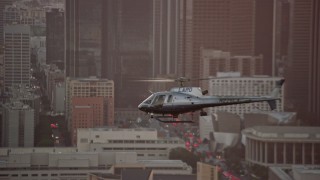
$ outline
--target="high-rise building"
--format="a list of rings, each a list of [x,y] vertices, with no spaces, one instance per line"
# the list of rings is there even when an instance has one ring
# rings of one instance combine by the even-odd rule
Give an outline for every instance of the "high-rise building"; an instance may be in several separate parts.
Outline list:
[[[70,130],[72,126],[73,128],[72,109],[72,102],[74,97],[103,97],[104,101],[104,106],[103,125],[113,126],[114,122],[114,83],[112,80],[104,79],[98,79],[94,77],[90,77],[92,78],[67,78],[66,83],[66,117],[68,122],[68,126]]]
[[[200,68],[200,77],[216,76],[218,72],[239,72],[244,76],[263,75],[262,69],[263,67],[262,62],[263,64],[263,58],[260,54],[260,56],[231,56],[231,52],[225,52],[217,50],[207,49],[201,49],[200,56],[202,62],[202,66]]]
[[[177,75],[178,71],[178,61],[179,29],[179,22],[180,4],[180,0],[153,0],[153,61],[153,78],[160,74],[164,75],[165,74],[173,74]]]
[[[11,102],[4,105],[3,112],[3,118],[2,131],[1,129],[2,135],[2,146],[7,147],[33,147],[34,145],[34,110],[29,106],[22,103],[22,102],[17,101],[15,102]]]
[[[289,40],[290,16],[290,5],[289,0],[276,0],[275,3],[274,25],[275,27],[273,33],[273,40],[273,51],[272,49],[273,54],[272,71],[273,69],[272,75],[275,76],[284,76],[284,69],[288,60],[288,51],[289,43],[288,45]]]
[[[72,108],[71,110],[72,128],[71,126],[72,145],[77,145],[77,129],[80,128],[89,128],[100,127],[104,126],[104,112],[105,108],[104,107],[105,102],[104,97],[73,97],[72,100],[71,104]]]
[[[229,52],[233,55],[254,55],[254,24],[255,14],[254,12],[255,6],[254,0],[247,0],[233,1],[227,0],[223,1],[219,0],[198,0],[193,2],[192,9],[192,31],[190,36],[186,36],[185,44],[191,43],[192,47],[192,58],[186,58],[185,67],[192,69],[185,70],[185,75],[192,77],[199,77],[200,69],[202,65],[200,59],[200,48],[206,48],[215,49]]]
[[[65,35],[66,39],[65,44],[66,48],[65,55],[66,77],[87,77],[91,76],[104,77],[101,73],[101,68],[107,68],[106,64],[107,58],[103,56],[103,52],[108,49],[103,47],[104,34],[103,29],[106,24],[103,20],[104,18],[106,23],[108,18],[108,13],[106,4],[109,1],[94,0],[90,1],[84,0],[66,0],[65,23]]]
[[[222,77],[226,75],[225,75],[218,77],[220,78],[213,79],[209,81],[209,87],[208,91],[210,95],[223,96],[266,96],[270,95],[272,91],[276,86],[276,82],[282,78],[278,77],[259,76],[253,77]],[[234,105],[225,106],[210,108],[210,112],[217,112],[222,111],[229,112],[237,114],[241,117],[244,113],[248,113],[254,110],[263,110],[267,111],[270,110],[268,103],[264,102],[260,102],[258,103],[254,103]],[[284,97],[284,85],[278,96],[281,100],[276,102],[277,111],[283,111]]]
[[[8,25],[4,27],[4,42],[5,46],[4,57],[4,84],[5,88],[13,85],[14,84],[23,84],[30,85],[30,78],[31,74],[30,69],[31,65],[30,64],[30,25]]]
[[[47,12],[46,15],[46,62],[47,64],[51,64],[53,63],[57,65],[62,71],[64,68],[64,36],[64,12],[59,11],[59,9],[52,9],[51,12]]]
[[[4,11],[3,14],[4,21],[3,21],[5,25],[15,24],[19,24],[38,25],[45,25],[46,20],[45,15],[46,15],[45,10],[46,9],[32,8],[26,8],[18,6],[12,6],[6,6]]]
[[[3,16],[4,14],[4,10],[6,5],[10,5],[12,2],[12,0],[1,0],[0,3],[0,54],[2,54],[3,50],[3,35],[4,31],[3,31],[5,23],[4,22]]]
[[[292,3],[290,27],[288,64],[285,73],[287,90],[286,95],[286,109],[290,111],[294,111],[298,112],[298,118],[302,119],[305,124],[312,125],[320,125],[320,70],[320,48],[319,44],[320,40],[320,12],[320,2],[316,0],[294,0]]]
[[[29,87],[22,85],[18,84],[20,85],[16,85],[9,88],[10,96],[11,101],[19,101],[29,106],[34,110],[34,122],[36,126],[39,122],[39,118],[41,107],[41,101],[40,96],[35,93],[37,89],[33,88],[34,87]]]
[[[127,0],[95,0],[91,1],[83,0],[67,0],[65,16],[66,18],[65,26],[66,32],[66,50],[65,55],[66,59],[66,77],[86,77],[93,76],[110,79],[114,80],[117,93],[117,106],[124,107],[135,107],[141,99],[141,94],[145,94],[146,85],[142,84],[137,86],[135,82],[129,81],[133,76],[138,77],[151,77],[152,73],[151,39],[152,25],[152,1],[148,0],[139,0],[135,1]],[[136,92],[135,96],[130,95],[132,91]],[[141,71],[141,67],[146,67],[142,70]]]
[[[264,60],[263,62],[264,68],[263,70],[264,74],[268,75],[272,75],[272,63],[273,59],[272,55],[273,45],[273,40],[274,22],[273,24],[274,18],[274,0],[267,1],[263,0],[255,0],[255,18],[254,22],[255,34],[254,41],[255,39],[255,55],[263,55]]]

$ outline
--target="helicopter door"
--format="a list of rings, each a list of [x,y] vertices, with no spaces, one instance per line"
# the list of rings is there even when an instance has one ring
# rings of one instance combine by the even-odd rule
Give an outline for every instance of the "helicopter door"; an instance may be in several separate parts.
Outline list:
[[[160,95],[156,96],[152,104],[153,106],[157,106],[162,107],[165,99],[166,95]]]
[[[171,105],[172,105],[173,100],[173,96],[171,95],[169,95],[167,101],[168,104]]]

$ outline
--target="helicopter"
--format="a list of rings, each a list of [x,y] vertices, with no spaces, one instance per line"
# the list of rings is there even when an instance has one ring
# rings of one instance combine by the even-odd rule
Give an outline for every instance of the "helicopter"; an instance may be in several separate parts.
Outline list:
[[[157,92],[153,93],[147,98],[138,105],[138,109],[150,115],[151,119],[155,119],[161,122],[168,123],[191,123],[194,121],[180,121],[174,120],[181,114],[191,112],[200,111],[200,116],[206,116],[207,114],[203,109],[208,107],[225,106],[229,105],[250,103],[261,102],[267,102],[272,110],[276,109],[276,100],[280,100],[278,95],[283,84],[285,80],[283,79],[276,82],[276,86],[273,90],[270,95],[266,96],[207,96],[208,90],[202,91],[200,87],[184,87],[183,84],[184,83],[191,80],[185,77],[181,77],[173,80],[170,79],[166,80],[161,79],[145,80],[142,81],[146,82],[179,82],[181,87],[176,87],[172,88],[168,91]],[[163,118],[172,118],[172,120],[163,120]]]

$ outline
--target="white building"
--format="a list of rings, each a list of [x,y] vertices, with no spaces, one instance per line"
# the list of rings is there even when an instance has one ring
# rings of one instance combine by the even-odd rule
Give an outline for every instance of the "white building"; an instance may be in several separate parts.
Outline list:
[[[5,87],[13,86],[11,85],[16,84],[25,84],[30,85],[30,78],[31,74],[30,69],[31,65],[30,58],[30,27],[27,25],[6,25],[4,28],[4,43],[5,47],[4,54],[4,81]]]
[[[178,138],[158,138],[156,129],[129,129],[107,128],[88,128],[86,129],[78,129],[77,134],[77,146],[79,151],[83,151],[114,152],[136,152],[139,160],[163,160],[168,159],[169,155],[171,149],[179,147],[184,147],[184,141]]]
[[[218,76],[218,78],[215,78],[208,81],[209,85],[208,91],[209,95],[226,96],[265,96],[270,95],[272,91],[276,86],[276,82],[284,78],[279,77],[258,76],[248,77],[223,77],[229,74],[225,74],[222,76]],[[270,111],[270,108],[267,102],[261,102],[257,103],[253,103],[234,105],[224,106],[209,108],[209,114],[221,111],[229,112],[237,114],[242,117],[244,113],[248,113],[254,110]],[[277,101],[277,107],[276,111],[283,111],[284,99],[284,87],[283,85],[279,95],[280,101]]]
[[[147,169],[154,170],[154,174],[169,174],[184,175],[182,174],[190,175],[192,172],[192,168],[185,163],[179,160],[137,160],[137,154],[134,152],[78,152],[78,148],[0,148],[0,180],[9,179],[22,179],[26,180],[43,179],[55,180],[60,179],[71,179],[84,180],[88,178],[89,174],[95,173],[114,174],[122,169],[127,169],[131,168],[136,169]]]
[[[219,72],[239,72],[244,76],[262,75],[263,73],[263,59],[262,55],[258,56],[232,56],[230,52],[225,52],[220,50],[208,49],[201,49],[201,55],[202,67],[200,67],[200,73],[201,71],[200,77],[217,76],[215,75]]]
[[[245,158],[248,163],[253,164],[257,164],[263,166],[291,167],[293,165],[320,165],[320,127],[310,127],[288,126],[256,126],[254,127],[245,129],[241,132],[244,137],[245,151]]]
[[[3,106],[3,116],[2,131],[1,129],[2,135],[2,146],[7,147],[33,147],[34,145],[34,129],[35,125],[34,114],[34,110],[29,106],[18,101],[16,102],[8,103],[4,105]]]

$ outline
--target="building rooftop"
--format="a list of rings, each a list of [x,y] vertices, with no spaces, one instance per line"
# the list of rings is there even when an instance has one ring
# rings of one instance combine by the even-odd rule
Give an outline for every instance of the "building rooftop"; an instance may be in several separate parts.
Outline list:
[[[86,131],[124,131],[122,132],[127,131],[157,131],[156,129],[152,128],[125,128],[109,127],[101,127],[97,128],[80,128],[77,130]]]
[[[289,139],[287,140],[293,139],[295,140],[300,139],[304,139],[315,140],[320,141],[320,127],[296,126],[254,126],[256,127],[248,128],[243,130],[242,133],[246,135],[258,138],[269,139]]]

